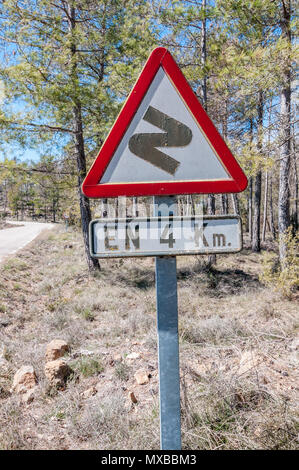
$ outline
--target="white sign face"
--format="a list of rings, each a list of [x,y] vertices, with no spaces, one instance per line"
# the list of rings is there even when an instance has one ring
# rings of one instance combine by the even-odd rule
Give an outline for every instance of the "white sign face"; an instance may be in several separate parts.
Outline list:
[[[91,256],[100,258],[115,257],[155,256],[170,255],[186,255],[239,252],[242,248],[241,225],[240,217],[235,216],[195,216],[191,217],[161,217],[117,219],[105,219],[95,220],[90,223],[90,244]]]
[[[201,129],[162,67],[160,67],[111,160],[102,178],[100,183],[128,183],[164,181],[191,181],[232,180]]]

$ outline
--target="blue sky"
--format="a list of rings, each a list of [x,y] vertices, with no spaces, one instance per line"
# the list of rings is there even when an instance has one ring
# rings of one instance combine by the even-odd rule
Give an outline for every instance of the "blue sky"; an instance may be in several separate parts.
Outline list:
[[[5,151],[1,151],[0,156],[0,161],[2,161],[6,158],[11,159],[15,159],[16,157],[18,161],[38,161],[40,157],[40,154],[34,149],[22,149],[16,145],[14,144],[5,144],[4,146],[3,144],[4,150]]]
[[[9,144],[5,144],[1,143],[2,145],[2,150],[0,150],[0,161],[2,161],[6,158],[12,159],[16,158],[20,161],[26,161],[30,160],[37,161],[39,160],[39,153],[34,149],[26,148],[28,149],[22,149],[21,147],[14,143]],[[0,79],[0,105],[2,104],[5,98],[5,88],[2,81]],[[14,111],[21,112],[24,108],[24,103],[20,102],[18,103],[14,103],[13,108],[14,106]]]

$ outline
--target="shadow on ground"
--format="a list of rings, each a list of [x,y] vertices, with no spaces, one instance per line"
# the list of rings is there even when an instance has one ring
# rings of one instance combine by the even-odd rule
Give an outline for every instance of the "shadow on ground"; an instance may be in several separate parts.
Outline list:
[[[257,275],[250,274],[240,269],[226,269],[218,270],[214,268],[208,270],[201,265],[194,265],[190,267],[182,267],[177,269],[177,277],[179,287],[193,287],[197,289],[201,289],[204,295],[212,297],[223,297],[233,295],[239,295],[262,288],[262,285],[259,280]],[[124,266],[119,269],[113,270],[111,277],[109,275],[109,280],[110,284],[128,286],[142,290],[147,290],[155,287],[155,272],[154,267],[150,267],[130,266],[130,268]]]

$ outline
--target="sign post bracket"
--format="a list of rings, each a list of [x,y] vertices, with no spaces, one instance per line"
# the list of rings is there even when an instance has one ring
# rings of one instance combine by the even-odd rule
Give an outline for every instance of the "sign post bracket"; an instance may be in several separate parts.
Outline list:
[[[158,341],[159,370],[160,410],[160,437],[162,450],[181,450],[180,390],[179,359],[178,318],[177,283],[176,260],[176,256],[156,256],[156,273],[157,317]],[[154,199],[154,215],[158,217],[169,216],[171,222],[171,216],[177,215],[177,202],[175,197],[156,196]]]

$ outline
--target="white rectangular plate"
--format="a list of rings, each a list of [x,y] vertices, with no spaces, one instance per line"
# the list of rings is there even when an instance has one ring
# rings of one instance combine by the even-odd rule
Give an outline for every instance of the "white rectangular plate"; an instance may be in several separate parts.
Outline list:
[[[242,248],[242,240],[241,221],[239,216],[204,216],[135,218],[103,219],[94,220],[90,224],[90,248],[91,256],[99,258],[114,257],[159,256],[228,253],[239,252]]]

